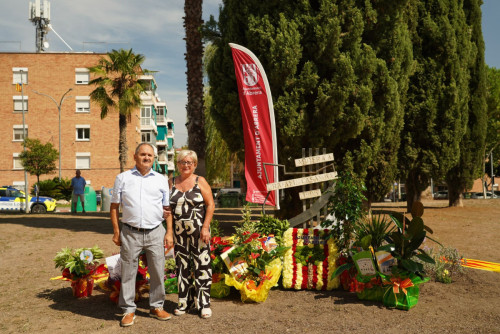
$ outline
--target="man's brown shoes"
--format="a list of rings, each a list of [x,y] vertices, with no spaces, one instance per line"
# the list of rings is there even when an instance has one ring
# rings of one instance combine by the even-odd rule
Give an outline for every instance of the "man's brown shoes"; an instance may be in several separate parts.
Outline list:
[[[125,313],[120,323],[121,326],[124,327],[128,327],[133,325],[134,323],[135,317],[135,313]]]
[[[150,310],[150,317],[152,317],[163,321],[171,319],[171,315],[162,308],[155,308]]]

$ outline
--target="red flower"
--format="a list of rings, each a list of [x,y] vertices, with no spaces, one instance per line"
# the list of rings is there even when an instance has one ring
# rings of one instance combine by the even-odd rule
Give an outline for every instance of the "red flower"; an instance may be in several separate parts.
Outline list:
[[[214,260],[215,260],[216,256],[213,254],[211,254],[211,259]]]
[[[258,233],[253,233],[247,240],[242,243],[248,243],[258,238],[261,235]]]
[[[223,248],[222,253],[224,253],[230,249],[232,247],[230,246]]]
[[[250,255],[251,260],[252,259],[255,259],[259,257],[261,255],[258,253],[253,253],[253,251]]]

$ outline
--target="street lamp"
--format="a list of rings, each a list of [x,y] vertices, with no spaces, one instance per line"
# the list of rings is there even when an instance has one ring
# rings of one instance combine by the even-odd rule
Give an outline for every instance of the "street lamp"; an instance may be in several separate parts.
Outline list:
[[[71,97],[65,95],[72,91],[72,88],[69,88],[62,96],[60,101],[58,105],[57,101],[54,98],[46,94],[38,92],[34,90],[32,90],[34,93],[45,96],[51,99],[56,105],[58,109],[59,119],[59,181],[61,181],[61,107],[66,97]]]

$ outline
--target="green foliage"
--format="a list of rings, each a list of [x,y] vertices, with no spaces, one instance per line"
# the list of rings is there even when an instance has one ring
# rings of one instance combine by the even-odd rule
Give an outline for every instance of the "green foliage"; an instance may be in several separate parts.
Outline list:
[[[270,235],[274,235],[277,244],[281,246],[283,245],[283,235],[290,226],[288,220],[281,220],[270,215],[262,215],[259,220],[254,225],[257,232],[263,235],[269,236]]]
[[[436,252],[433,248],[429,251],[429,255],[434,259],[435,263],[422,262],[425,272],[436,281],[444,283],[452,283],[454,277],[458,277],[464,274],[465,270],[462,264],[462,260],[464,260],[464,256],[460,254],[456,248],[448,247],[440,247]]]
[[[71,198],[71,180],[66,178],[62,178],[60,182],[58,177],[54,177],[53,179],[43,180],[38,182],[39,192],[39,196],[46,196],[51,197],[57,200],[65,199],[69,201]],[[33,185],[32,189],[32,193],[34,193],[34,189],[35,185]]]
[[[487,89],[487,132],[485,146],[486,153],[493,151],[494,157],[500,157],[500,70],[496,68],[486,67]]]
[[[83,277],[89,274],[91,268],[97,263],[99,259],[103,258],[104,253],[97,245],[91,248],[80,248],[78,249],[64,248],[56,254],[54,260],[55,264],[55,268],[58,268],[62,270],[68,269],[70,274],[71,274],[75,277]],[[90,261],[86,261],[80,257],[81,253],[86,250],[90,251],[94,258]]]
[[[462,152],[464,156],[462,168],[470,169],[474,166],[466,161],[475,161],[466,157],[470,148],[463,147],[463,139],[467,132],[468,125],[482,120],[469,119],[474,116],[470,111],[471,94],[482,94],[481,88],[471,84],[471,73],[480,80],[479,72],[470,70],[475,66],[481,66],[481,50],[480,28],[477,24],[472,28],[467,20],[463,0],[442,0],[438,1],[420,1],[410,2],[413,11],[409,21],[411,28],[413,47],[413,55],[416,62],[415,73],[411,76],[404,118],[404,127],[399,154],[401,177],[405,180],[408,210],[414,201],[419,199],[422,191],[429,186],[430,179],[443,180],[450,169],[459,165]],[[466,141],[476,138],[481,139],[480,128],[472,135]],[[478,110],[474,111],[478,117],[482,111]],[[474,108],[481,108],[480,102]]]
[[[399,218],[395,215],[390,215],[391,219],[396,226],[396,230],[393,231],[388,235],[387,240],[393,248],[391,252],[392,256],[397,260],[397,265],[399,269],[421,276],[425,274],[423,264],[416,259],[418,259],[424,262],[435,263],[434,259],[429,256],[424,250],[420,248],[426,236],[426,232],[423,220],[419,217],[415,217],[411,221]]]
[[[365,240],[369,240],[365,242],[361,242],[360,246],[364,249],[369,249],[364,243],[366,243],[371,246],[375,249],[381,247],[387,235],[393,232],[394,228],[390,221],[386,219],[385,215],[374,215],[370,218],[366,217],[360,220],[356,223],[354,227],[354,231],[355,239],[360,241]],[[369,237],[369,239],[365,238]]]
[[[50,142],[43,144],[37,139],[26,138],[24,142],[26,146],[26,151],[23,151],[19,156],[24,168],[32,175],[36,175],[38,180],[40,175],[49,174],[55,171],[56,167],[55,162],[58,158],[58,152]]]
[[[484,43],[481,30],[481,0],[464,0],[463,5],[467,23],[469,27],[471,44],[470,61],[468,70],[470,73],[470,78],[468,82],[468,95],[467,107],[465,115],[466,119],[466,131],[460,143],[460,155],[459,162],[448,171],[446,175],[446,182],[448,186],[449,200],[450,205],[459,205],[460,195],[471,188],[475,179],[482,176],[483,170],[484,153],[482,149],[477,149],[484,147],[485,140],[490,121],[487,117],[487,101],[486,70],[484,62]]]
[[[221,235],[221,233],[220,224],[218,220],[215,219],[211,221],[210,226],[210,231],[211,237],[220,237]]]
[[[252,234],[257,232],[256,223],[257,222],[252,221],[251,218],[251,210],[249,205],[245,204],[242,209],[242,220],[243,220],[239,227],[235,227],[235,229],[237,238],[243,239],[243,234],[248,233]]]
[[[335,221],[327,220],[320,223],[322,227],[331,229],[333,237],[337,240],[339,250],[345,254],[348,250],[355,224],[366,214],[363,208],[363,200],[365,200],[363,193],[364,187],[361,181],[357,179],[349,172],[341,172],[337,180],[334,192],[330,198],[327,208],[328,214],[335,217]]]
[[[302,264],[303,266],[307,266],[308,264],[312,264],[317,265],[324,261],[325,257],[324,248],[323,250],[324,245],[314,244],[310,244],[303,246],[296,246],[295,257],[297,262]]]

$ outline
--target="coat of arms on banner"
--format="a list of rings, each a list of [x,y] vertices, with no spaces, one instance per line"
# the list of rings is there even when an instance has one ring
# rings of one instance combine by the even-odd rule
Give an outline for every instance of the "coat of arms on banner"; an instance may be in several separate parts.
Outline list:
[[[257,84],[259,80],[258,74],[257,72],[257,68],[256,64],[242,64],[243,82],[244,80],[245,85],[249,86],[253,86]]]

